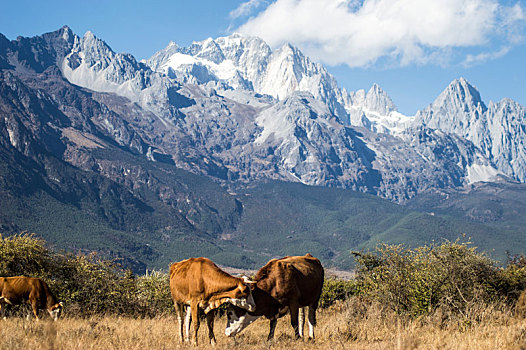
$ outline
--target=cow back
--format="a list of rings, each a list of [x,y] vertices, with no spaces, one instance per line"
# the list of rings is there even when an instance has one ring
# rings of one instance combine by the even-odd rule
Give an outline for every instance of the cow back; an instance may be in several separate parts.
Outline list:
[[[295,256],[272,260],[259,270],[255,277],[258,287],[268,293],[282,305],[288,305],[292,301],[296,301],[301,306],[305,306],[317,303],[321,294],[324,278],[324,270],[319,260],[309,254],[305,256]]]
[[[248,288],[244,284],[241,279],[232,276],[222,270],[208,258],[191,258],[172,264],[170,268],[170,288],[172,295],[174,301],[187,304],[193,300],[199,301],[200,305],[205,306],[210,302],[213,309],[218,306],[227,298],[236,298],[235,292],[241,290]]]

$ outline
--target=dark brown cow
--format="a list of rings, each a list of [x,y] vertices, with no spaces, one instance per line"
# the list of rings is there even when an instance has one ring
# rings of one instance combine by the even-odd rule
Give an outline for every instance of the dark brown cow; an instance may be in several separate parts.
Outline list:
[[[0,311],[5,304],[12,305],[19,305],[23,303],[27,303],[31,305],[34,316],[38,321],[38,310],[43,309],[47,310],[52,318],[56,321],[61,314],[63,303],[59,303],[45,282],[37,278],[18,276],[16,277],[0,277]]]
[[[241,278],[234,277],[225,272],[207,258],[192,258],[172,264],[170,270],[170,289],[176,310],[179,323],[181,341],[189,341],[190,321],[194,321],[193,342],[197,345],[197,334],[199,326],[199,310],[203,309],[206,314],[210,343],[215,345],[215,337],[213,331],[214,309],[225,303],[230,303],[242,309],[254,311],[255,305],[251,292],[250,283]],[[186,338],[183,340],[183,327],[182,318],[185,310],[189,305],[190,311],[187,310],[185,320]]]
[[[227,315],[227,326],[224,333],[228,336],[234,336],[259,317],[264,316],[270,320],[270,328],[268,340],[273,338],[278,318],[283,316],[290,310],[291,324],[294,330],[296,338],[303,337],[304,308],[308,306],[309,338],[314,338],[314,327],[316,323],[316,312],[324,281],[324,270],[319,260],[308,254],[304,256],[294,256],[271,260],[258,271],[254,279],[257,283],[252,292],[257,309],[253,312],[230,306]]]

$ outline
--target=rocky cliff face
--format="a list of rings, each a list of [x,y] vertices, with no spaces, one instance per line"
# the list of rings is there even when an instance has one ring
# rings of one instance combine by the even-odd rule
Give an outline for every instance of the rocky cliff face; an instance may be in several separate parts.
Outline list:
[[[160,118],[126,99],[113,94],[101,93],[85,90],[69,83],[64,77],[55,58],[58,54],[48,55],[44,53],[32,56],[25,61],[17,61],[22,56],[18,51],[31,50],[33,46],[32,40],[22,39],[3,49],[2,55],[11,66],[0,71],[0,151],[9,161],[4,164],[9,169],[20,168],[20,163],[35,170],[21,172],[31,174],[32,182],[31,191],[42,190],[71,204],[92,201],[100,204],[103,191],[117,207],[137,206],[137,216],[145,215],[152,203],[166,207],[172,214],[174,228],[202,230],[212,235],[224,230],[220,227],[240,213],[236,201],[221,189],[216,199],[206,199],[191,185],[180,179],[190,175],[174,166],[171,156],[164,154],[155,147],[155,134],[165,127]],[[54,43],[62,39],[65,46],[71,44],[66,39],[67,28],[44,37]],[[225,200],[234,206],[221,214],[223,205],[211,204],[216,200]],[[108,212],[95,214],[110,217],[118,214]],[[21,181],[5,182],[7,189]],[[43,38],[37,38],[35,42],[40,43]],[[203,180],[193,179],[194,184]],[[123,228],[116,223],[115,229]],[[27,67],[37,67],[33,71]]]
[[[274,51],[261,39],[253,37],[245,37],[235,34],[231,36],[197,42],[186,48],[180,48],[173,43],[144,62],[154,70],[190,82],[201,84],[213,84],[216,88],[225,89],[242,89],[268,95],[281,100],[298,91],[310,92],[315,98],[320,99],[328,106],[332,114],[336,115],[344,123],[348,122],[348,115],[345,109],[345,91],[339,89],[333,76],[321,65],[313,62],[296,48],[288,44]]]
[[[434,188],[457,186],[483,180],[490,180],[501,173],[522,181],[524,176],[524,108],[510,100],[485,106],[476,90],[463,79],[454,82],[425,110],[412,117],[403,116],[386,93],[376,84],[370,90],[350,93],[338,87],[336,81],[323,66],[312,62],[297,49],[288,44],[273,52],[262,40],[235,35],[196,43],[184,49],[172,43],[146,61],[138,63],[131,55],[114,53],[108,45],[89,32],[80,38],[65,27],[58,31],[38,37],[14,41],[0,40],[0,55],[6,84],[12,79],[22,79],[33,88],[52,93],[37,103],[49,105],[41,115],[55,109],[63,113],[63,124],[51,128],[58,140],[53,142],[56,156],[83,170],[93,170],[115,179],[122,167],[97,161],[92,154],[110,142],[152,162],[166,164],[211,177],[229,187],[244,186],[255,180],[275,179],[300,182],[310,185],[351,188],[399,201]],[[14,123],[5,136],[11,144],[24,145],[16,136]],[[63,139],[89,144],[92,148],[63,145]],[[129,176],[118,179],[132,188],[137,187]],[[157,191],[168,199],[170,190]],[[32,49],[40,54],[27,55]]]
[[[482,102],[479,92],[463,78],[451,83],[429,107],[417,113],[414,124],[436,129],[459,136],[472,142],[494,165],[498,171],[514,179],[522,182],[526,181],[525,172],[525,153],[526,131],[524,127],[526,120],[524,107],[510,99],[504,99],[497,103],[490,102],[489,108]]]

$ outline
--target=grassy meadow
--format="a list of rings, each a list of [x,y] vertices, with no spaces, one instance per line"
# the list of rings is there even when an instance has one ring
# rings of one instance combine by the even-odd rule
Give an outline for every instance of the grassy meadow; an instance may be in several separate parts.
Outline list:
[[[357,298],[352,298],[345,301],[336,303],[328,308],[319,310],[315,341],[295,340],[288,315],[279,320],[274,341],[267,343],[268,321],[260,318],[236,337],[237,346],[233,339],[226,337],[223,332],[226,324],[226,317],[216,318],[215,331],[217,342],[216,349],[242,348],[247,349],[450,349],[526,349],[526,319],[515,317],[510,307],[498,306],[475,308],[467,318],[444,322],[444,316],[438,311],[424,317],[413,319],[403,317],[376,303],[366,303]],[[77,318],[70,314],[54,323],[48,317],[38,322],[21,318],[10,318],[0,322],[0,348],[13,350],[22,349],[167,349],[195,348],[187,344],[182,345],[178,338],[176,317],[169,315],[151,318],[138,318],[111,316],[97,316],[86,318]],[[208,343],[207,329],[203,319],[199,333],[199,348],[212,348]]]

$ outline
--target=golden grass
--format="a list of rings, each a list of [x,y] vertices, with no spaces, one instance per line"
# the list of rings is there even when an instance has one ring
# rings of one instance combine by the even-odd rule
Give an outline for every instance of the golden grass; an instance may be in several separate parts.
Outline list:
[[[261,318],[237,336],[237,345],[223,334],[226,321],[224,317],[216,320],[215,334],[218,343],[216,349],[365,349],[526,349],[526,320],[513,315],[510,308],[504,306],[488,307],[473,307],[472,314],[456,319],[444,312],[437,312],[432,315],[413,320],[398,316],[377,304],[367,305],[354,298],[318,312],[318,325],[316,329],[316,340],[312,342],[294,340],[288,316],[279,320],[273,343],[265,342],[270,322]],[[70,316],[53,323],[48,317],[38,322],[21,318],[0,319],[0,349],[22,349],[178,349],[195,347],[179,344],[177,321],[173,315],[150,319],[136,319],[111,316],[86,319],[75,318]],[[202,321],[199,333],[200,348],[212,348],[208,343],[206,324]]]

